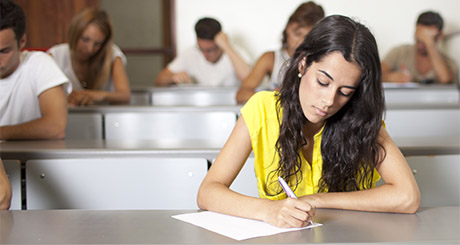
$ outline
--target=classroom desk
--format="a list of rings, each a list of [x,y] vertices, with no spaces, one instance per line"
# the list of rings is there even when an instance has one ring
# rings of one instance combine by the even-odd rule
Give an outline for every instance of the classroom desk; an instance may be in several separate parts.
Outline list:
[[[195,212],[195,210],[157,210],[115,211],[67,210],[29,210],[25,211],[0,211],[1,244],[8,244],[89,244],[178,244],[185,243],[200,244],[239,243],[235,240],[173,218],[170,216],[184,213]],[[368,243],[458,244],[460,240],[459,229],[460,206],[450,207],[420,208],[416,214],[403,214],[364,212],[329,209],[317,209],[314,221],[324,224],[320,227],[245,240],[240,243]]]
[[[132,88],[132,94],[134,94],[136,98],[145,98],[146,93],[150,96],[149,100],[141,99],[145,102],[149,102],[152,106],[175,106],[179,105],[194,106],[230,105],[236,105],[236,93],[239,87],[217,87],[201,86],[192,84],[190,85],[183,85],[167,87],[144,87]],[[133,104],[139,104],[140,99],[135,100]]]
[[[230,134],[236,122],[241,106],[136,106],[128,105],[126,106],[103,106],[73,107],[69,108],[69,117],[67,131],[68,139],[145,139],[149,140],[169,138],[176,139],[205,139],[213,137],[220,139],[221,143],[221,148]],[[99,124],[95,123],[93,118],[102,118]],[[97,132],[103,132],[102,137],[97,137]],[[81,122],[85,117],[88,122],[86,124]],[[93,137],[86,135],[94,135]]]
[[[68,113],[89,113],[93,112],[105,114],[105,113],[126,112],[144,113],[147,112],[213,112],[215,111],[224,112],[228,111],[237,113],[238,115],[243,105],[226,105],[204,106],[159,106],[137,105],[95,105],[91,106],[68,107]]]
[[[429,106],[433,104],[442,104],[446,105],[453,104],[460,105],[460,91],[457,85],[455,84],[442,85],[438,84],[428,85],[422,85],[416,84],[415,87],[404,87],[404,85],[392,84],[384,83],[385,100],[387,105],[396,104],[414,104],[425,105]]]
[[[400,149],[405,156],[441,155],[452,154],[460,154],[460,139],[457,135],[453,135],[453,137],[394,137],[392,138],[395,143]]]
[[[33,159],[58,159],[102,157],[118,157],[122,158],[145,157],[192,157],[204,158],[211,162],[212,160],[216,158],[220,150],[221,145],[218,141],[206,140],[45,140],[41,141],[37,140],[35,141],[4,141],[0,142],[0,155],[2,159],[10,159],[19,160],[22,162]]]
[[[132,88],[133,99],[131,104],[143,105],[165,106],[180,105],[198,106],[219,105],[236,105],[235,97],[238,87],[206,87],[193,85],[187,85],[167,87],[136,87]],[[460,104],[460,92],[456,84],[450,84],[446,85],[436,84],[425,85],[421,84],[405,84],[383,83],[386,101],[387,105],[396,104],[421,104],[425,105],[438,104]]]

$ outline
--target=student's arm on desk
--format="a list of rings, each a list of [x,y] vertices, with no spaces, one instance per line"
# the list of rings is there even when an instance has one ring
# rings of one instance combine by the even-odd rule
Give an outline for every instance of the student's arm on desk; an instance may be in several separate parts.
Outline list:
[[[6,173],[1,159],[0,160],[0,210],[5,210],[9,209],[11,202],[12,193],[11,186]]]
[[[383,61],[381,62],[382,76],[382,81],[384,82],[403,83],[407,83],[412,81],[413,79],[411,75],[409,73],[401,71],[392,71],[390,67]]]
[[[313,212],[312,207],[309,203],[291,198],[278,201],[274,201],[246,196],[235,192],[229,189],[229,187],[236,177],[246,161],[252,149],[250,136],[248,129],[242,116],[241,116],[227,142],[219,154],[202,183],[199,190],[197,200],[199,208],[203,209],[236,216],[260,220],[281,227],[299,227],[307,225],[311,217],[309,212]]]
[[[191,79],[187,73],[185,72],[174,73],[166,67],[159,73],[154,83],[155,86],[167,86],[173,84],[191,83]]]
[[[258,60],[250,73],[246,79],[242,83],[236,95],[236,99],[239,104],[243,104],[254,94],[256,89],[261,83],[264,77],[268,74],[272,74],[273,70],[274,60],[274,52],[269,51],[263,54]]]
[[[437,80],[438,78],[439,83],[444,84],[450,83],[453,81],[453,77],[454,77],[447,64],[435,46],[432,48],[427,48],[431,62],[433,66],[433,68],[436,74]]]
[[[251,67],[234,49],[231,45],[226,34],[222,32],[220,32],[215,36],[214,40],[217,46],[219,46],[229,57],[232,63],[235,70],[237,76],[240,81],[244,81],[251,71]]]
[[[112,64],[112,75],[114,88],[115,92],[111,92],[102,90],[84,90],[81,92],[90,96],[94,102],[103,102],[105,101],[111,104],[128,104],[130,101],[130,97],[131,95],[129,82],[124,65],[121,58],[117,57]]]
[[[62,85],[60,85],[49,89],[41,93],[38,98],[39,102],[39,105],[42,117],[31,121],[20,124],[0,127],[0,139],[4,140],[15,139],[62,139],[65,137],[65,133],[67,121],[67,98]]]
[[[315,208],[332,208],[365,211],[406,213],[414,213],[418,210],[420,202],[420,193],[416,182],[411,170],[402,154],[390,137],[383,126],[380,131],[380,142],[386,151],[386,156],[382,163],[378,166],[378,171],[386,184],[375,188],[361,191],[336,193],[320,193],[301,197],[299,198],[311,203]]]

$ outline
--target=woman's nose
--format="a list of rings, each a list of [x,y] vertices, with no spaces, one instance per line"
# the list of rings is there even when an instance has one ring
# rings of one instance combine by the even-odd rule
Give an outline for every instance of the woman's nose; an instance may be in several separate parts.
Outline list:
[[[94,53],[95,49],[95,45],[90,43],[90,44],[87,45],[87,52],[90,53]]]
[[[335,91],[328,91],[327,93],[323,95],[322,99],[322,103],[323,102],[325,106],[329,107],[332,106],[333,103],[335,98],[335,93],[336,95]]]

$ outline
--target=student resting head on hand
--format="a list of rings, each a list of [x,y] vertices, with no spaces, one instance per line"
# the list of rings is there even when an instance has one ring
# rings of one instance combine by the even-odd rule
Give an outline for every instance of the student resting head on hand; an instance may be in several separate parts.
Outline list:
[[[195,25],[196,41],[196,46],[189,48],[174,58],[157,76],[154,82],[154,86],[165,86],[196,83],[201,86],[220,87],[230,87],[238,85],[246,78],[252,67],[247,63],[248,58],[244,51],[231,43],[228,36],[222,29],[220,22],[213,18],[205,17],[198,20]]]
[[[413,175],[403,155],[388,134],[382,121],[384,105],[380,63],[376,41],[368,28],[345,16],[333,15],[325,18],[316,24],[293,55],[279,92],[259,92],[252,97],[241,110],[241,114],[233,131],[202,183],[198,195],[197,201],[200,208],[222,213],[260,220],[281,227],[299,227],[307,225],[314,215],[315,208],[331,208],[383,212],[413,213],[417,211],[420,201],[420,193]],[[252,151],[255,158],[255,170],[260,198],[245,196],[228,189]],[[287,198],[278,181],[278,175],[286,180],[299,199]],[[381,176],[385,183],[375,188],[375,183]]]

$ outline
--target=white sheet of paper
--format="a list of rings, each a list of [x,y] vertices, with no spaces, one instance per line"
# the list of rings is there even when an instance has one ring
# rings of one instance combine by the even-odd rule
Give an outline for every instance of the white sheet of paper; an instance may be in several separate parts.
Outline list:
[[[177,215],[171,216],[174,218],[206,229],[239,241],[256,237],[272,235],[285,232],[294,231],[311,228],[323,225],[319,223],[315,223],[306,227],[298,228],[282,228],[276,227],[264,222],[256,220],[242,218],[218,213],[207,211]]]
[[[383,85],[384,88],[419,88],[420,86],[420,84],[413,82],[404,83],[400,83],[384,82]]]

